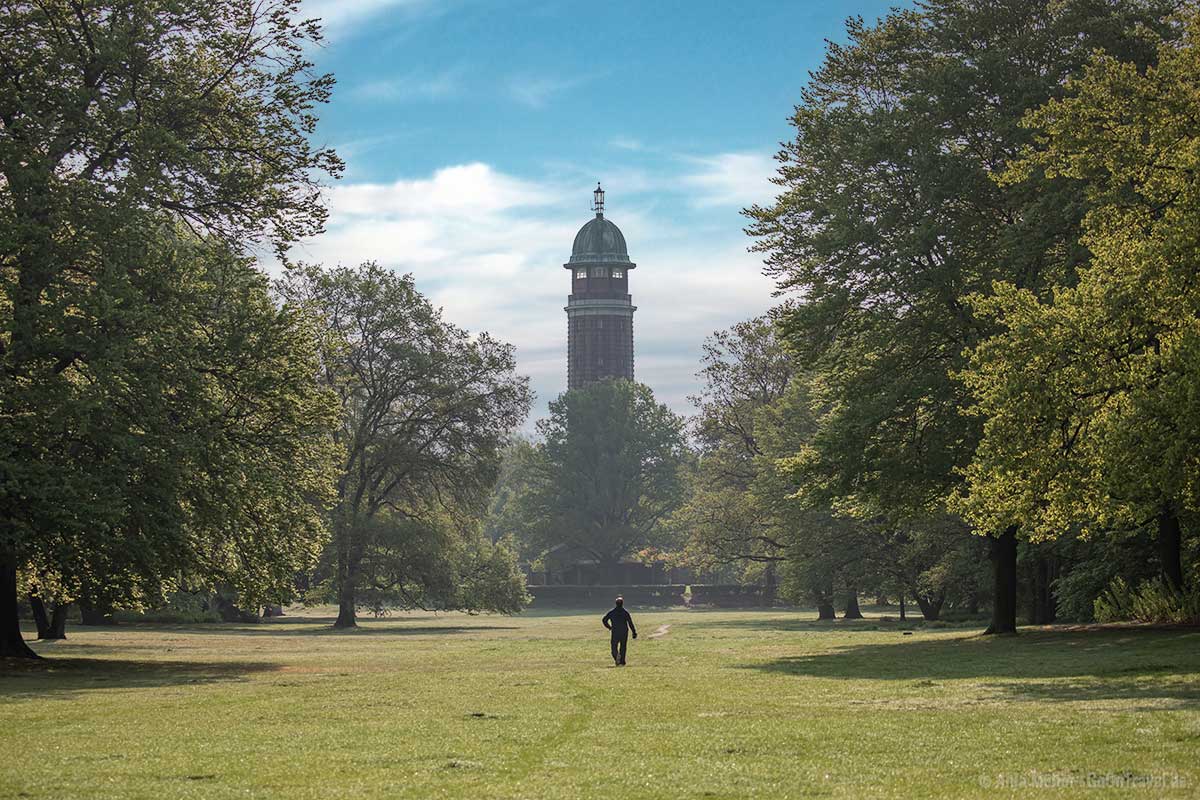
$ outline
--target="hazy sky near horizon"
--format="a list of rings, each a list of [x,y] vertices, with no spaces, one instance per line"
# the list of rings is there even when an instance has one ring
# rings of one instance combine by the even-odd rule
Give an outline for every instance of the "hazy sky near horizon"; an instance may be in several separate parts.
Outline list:
[[[772,200],[773,155],[791,130],[787,123],[809,73],[823,58],[826,38],[844,40],[843,19],[854,14],[873,20],[897,3],[866,0],[771,2],[575,2],[539,0],[307,0],[304,13],[325,20],[327,42],[311,54],[319,70],[337,76],[334,100],[321,110],[317,141],[334,146],[347,163],[346,175],[327,191],[331,214],[326,234],[295,249],[293,258],[332,265],[372,260],[415,277],[418,288],[443,308],[447,319],[472,331],[486,330],[516,346],[519,371],[530,376],[537,398],[528,428],[565,387],[567,270],[563,270],[576,230],[590,218],[591,191],[599,180],[607,191],[607,216],[623,230],[636,268],[631,274],[637,377],[679,413],[688,413],[704,336],[771,308],[773,284],[761,274],[761,256],[749,252],[742,207]]]

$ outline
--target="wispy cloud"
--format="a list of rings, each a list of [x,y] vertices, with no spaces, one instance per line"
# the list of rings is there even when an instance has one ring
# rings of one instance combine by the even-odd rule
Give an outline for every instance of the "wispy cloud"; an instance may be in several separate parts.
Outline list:
[[[350,97],[360,100],[379,102],[402,102],[444,99],[458,94],[460,90],[460,70],[447,70],[435,74],[413,73],[392,78],[375,80],[352,87],[349,92]]]
[[[510,78],[507,85],[507,90],[510,97],[519,103],[533,109],[543,109],[554,96],[571,89],[585,82],[586,78],[567,78],[548,76],[537,76],[521,75]]]
[[[769,179],[775,175],[778,166],[771,156],[765,153],[743,152],[739,153],[724,153],[709,157],[690,157],[685,160],[694,166],[694,171],[683,176],[682,182],[695,191],[691,202],[698,207],[726,205],[739,208],[768,202],[776,195],[776,188]]]
[[[646,148],[640,140],[630,137],[618,136],[613,138],[609,141],[609,145],[614,148],[634,152],[642,151]]]
[[[318,18],[322,20],[326,37],[334,39],[346,34],[354,28],[385,12],[413,14],[436,10],[436,5],[430,0],[304,0],[298,13],[299,18]]]

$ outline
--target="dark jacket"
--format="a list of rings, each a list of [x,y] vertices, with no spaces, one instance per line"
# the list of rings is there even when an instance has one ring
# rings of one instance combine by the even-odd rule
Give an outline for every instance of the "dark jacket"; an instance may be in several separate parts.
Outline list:
[[[602,622],[606,628],[610,629],[614,637],[625,637],[631,630],[635,638],[637,635],[636,630],[629,612],[622,606],[616,606],[603,617]]]

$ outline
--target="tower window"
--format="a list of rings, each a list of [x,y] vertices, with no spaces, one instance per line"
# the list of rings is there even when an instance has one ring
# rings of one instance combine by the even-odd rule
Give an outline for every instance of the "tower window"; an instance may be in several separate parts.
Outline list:
[[[612,278],[624,278],[624,271],[620,269],[614,269],[612,272]]]
[[[607,273],[607,269],[602,267],[596,267],[591,269],[591,277],[596,278],[604,278],[608,277]]]
[[[575,275],[575,279],[585,279],[587,276],[587,270],[576,270]]]

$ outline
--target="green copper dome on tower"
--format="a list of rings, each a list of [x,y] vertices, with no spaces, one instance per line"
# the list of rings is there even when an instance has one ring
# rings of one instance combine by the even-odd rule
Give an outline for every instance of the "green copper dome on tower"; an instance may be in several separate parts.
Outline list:
[[[604,217],[604,192],[598,183],[594,195],[593,208],[596,216],[583,225],[575,237],[570,258],[566,266],[579,263],[616,263],[634,266],[630,261],[624,236],[618,227],[612,222]]]

